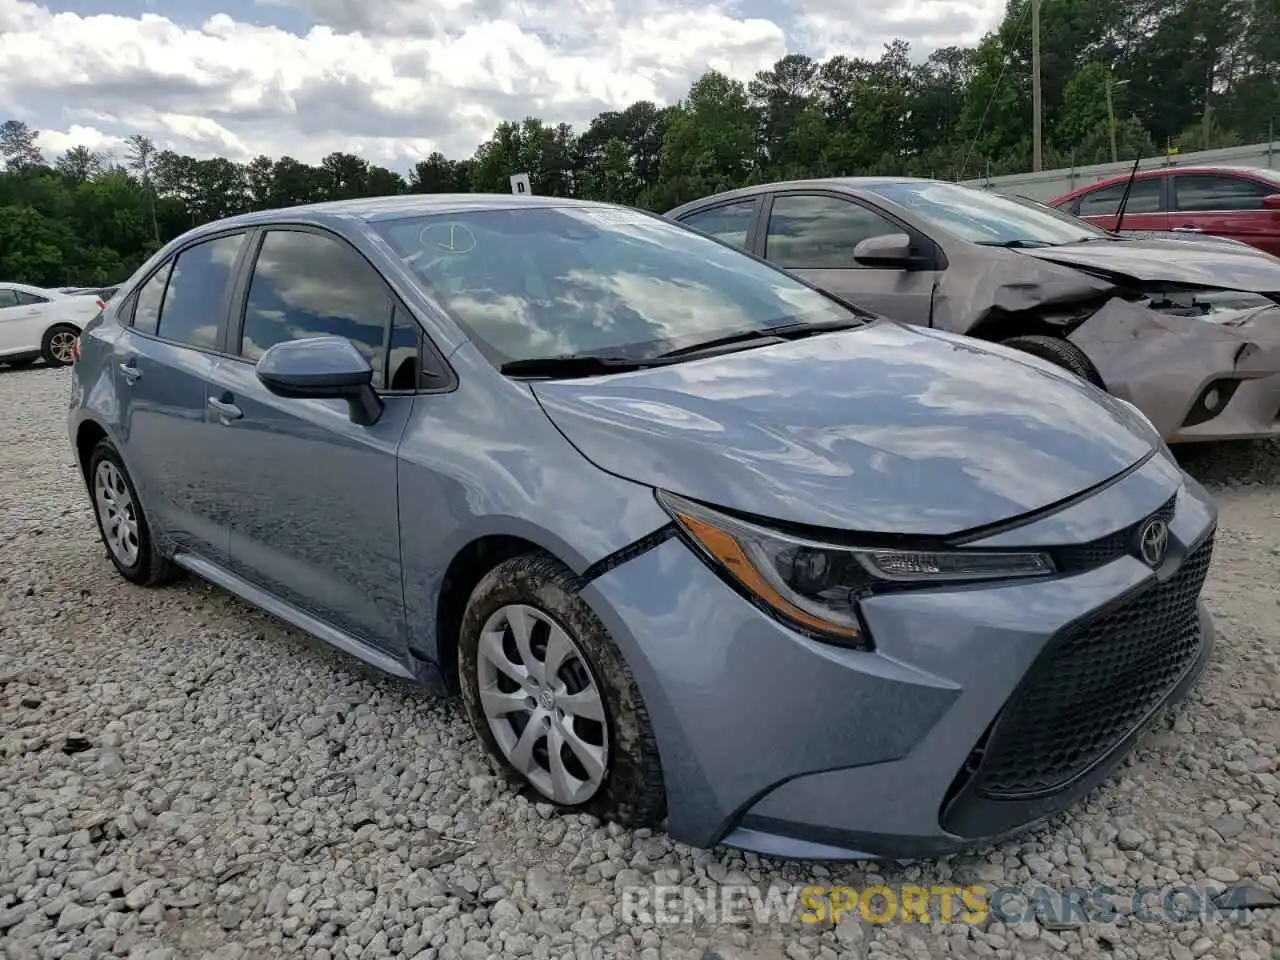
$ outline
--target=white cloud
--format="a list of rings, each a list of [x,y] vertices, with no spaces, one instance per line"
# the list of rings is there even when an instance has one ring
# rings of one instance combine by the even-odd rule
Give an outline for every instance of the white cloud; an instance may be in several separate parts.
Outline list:
[[[55,13],[29,0],[0,0],[0,102],[42,132],[42,146],[52,154],[76,142],[109,150],[130,133],[145,133],[161,145],[199,156],[220,155],[243,161],[260,152],[312,162],[339,148],[400,169],[436,148],[455,158],[469,155],[500,120],[535,116],[582,126],[596,114],[644,98],[666,103],[685,94],[692,79],[711,66],[746,79],[793,48],[820,55],[841,51],[875,56],[885,41],[898,35],[925,47],[971,41],[998,18],[1001,0],[865,0],[854,19],[832,0],[791,0],[790,8],[768,3],[769,18],[745,12],[752,0],[360,0],[256,0],[255,20],[302,13],[317,24],[303,34],[238,21],[218,9],[231,0],[209,0],[209,17],[197,27],[149,13],[138,17]]]

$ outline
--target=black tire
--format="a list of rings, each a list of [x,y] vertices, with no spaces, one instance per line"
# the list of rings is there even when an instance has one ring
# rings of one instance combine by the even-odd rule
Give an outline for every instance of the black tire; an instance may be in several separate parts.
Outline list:
[[[498,770],[513,784],[526,788],[541,801],[554,803],[508,761],[493,734],[479,702],[478,650],[482,629],[491,616],[507,605],[522,604],[535,608],[564,628],[577,647],[603,702],[609,744],[603,780],[593,796],[576,805],[554,804],[563,811],[589,814],[633,828],[659,824],[665,814],[665,791],[659,755],[647,710],[628,667],[595,613],[575,594],[573,574],[559,562],[542,555],[524,555],[507,560],[486,575],[473,591],[461,625],[458,658],[459,680],[467,716]]]
[[[1025,335],[1002,341],[1002,345],[1042,358],[1086,380],[1099,388],[1104,387],[1100,377],[1088,357],[1072,343],[1058,337],[1043,335]]]
[[[88,490],[101,538],[109,558],[120,574],[127,580],[141,586],[158,586],[174,580],[179,574],[179,569],[156,549],[136,488],[116,448],[109,440],[103,439],[93,448],[86,473]],[[130,564],[123,562],[110,547],[95,487],[95,481],[99,468],[105,461],[113,465],[123,479],[131,498],[136,521],[138,549],[136,560]]]
[[[78,337],[82,331],[73,324],[64,323],[55,325],[46,330],[41,343],[41,356],[46,363],[51,366],[60,367],[69,365],[72,361],[62,359],[55,355],[54,348],[54,339],[67,334]]]

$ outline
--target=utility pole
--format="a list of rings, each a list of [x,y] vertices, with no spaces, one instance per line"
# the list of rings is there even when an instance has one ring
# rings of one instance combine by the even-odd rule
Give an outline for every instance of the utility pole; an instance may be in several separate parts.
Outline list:
[[[1110,138],[1111,159],[1113,163],[1118,162],[1117,134],[1114,107],[1112,77],[1109,71],[1106,78],[1106,102],[1108,114]]]
[[[1042,104],[1041,81],[1041,55],[1040,0],[1031,0],[1032,34],[1033,114],[1033,150],[1032,169],[1039,172],[1042,168]]]

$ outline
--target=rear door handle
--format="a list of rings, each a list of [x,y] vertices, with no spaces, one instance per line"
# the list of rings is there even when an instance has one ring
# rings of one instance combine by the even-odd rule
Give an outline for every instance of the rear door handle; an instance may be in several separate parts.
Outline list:
[[[135,366],[129,363],[120,363],[119,369],[127,384],[132,386],[142,375],[142,371]]]
[[[1179,227],[1174,227],[1172,232],[1193,233],[1204,233],[1202,229],[1190,226],[1181,226]]]
[[[209,398],[207,402],[208,407],[212,410],[225,422],[241,418],[243,415],[243,411],[233,403],[214,398]]]

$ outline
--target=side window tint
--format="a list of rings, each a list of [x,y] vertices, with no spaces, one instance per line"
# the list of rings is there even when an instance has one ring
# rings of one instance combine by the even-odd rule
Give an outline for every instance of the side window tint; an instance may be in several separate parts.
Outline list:
[[[247,298],[240,355],[255,361],[271,346],[280,342],[329,335],[344,336],[366,355],[375,371],[373,385],[381,390],[385,383],[384,343],[392,300],[383,279],[363,257],[340,240],[311,232],[274,230],[266,232],[254,269]]]
[[[1151,177],[1134,181],[1125,210],[1126,215],[1163,212],[1162,177]],[[1079,216],[1112,216],[1118,213],[1120,202],[1124,194],[1125,183],[1121,182],[1085,195],[1079,200]]]
[[[50,302],[47,298],[39,296],[23,291],[14,291],[18,306],[26,306],[42,304]]]
[[[172,266],[172,260],[154,273],[141,287],[134,302],[132,326],[141,332],[154,335],[157,330],[161,307]]]
[[[18,303],[16,291],[9,289],[0,289],[0,308],[16,307]]]
[[[420,381],[420,356],[422,331],[415,321],[398,306],[395,310],[389,346],[387,382],[389,390],[413,390],[418,388]]]
[[[199,243],[179,253],[172,268],[158,323],[158,335],[165,339],[203,349],[213,349],[219,346],[219,325],[224,315],[225,296],[236,260],[246,239],[246,234],[234,234]]]
[[[756,203],[753,199],[719,206],[684,217],[680,222],[725,242],[744,248],[748,246],[749,233],[754,219]]]
[[[1262,209],[1262,197],[1276,191],[1256,182],[1238,177],[1209,175],[1177,175],[1174,180],[1175,204],[1178,211],[1225,211]]]
[[[836,197],[818,196],[781,196],[774,199],[769,221],[765,256],[782,267],[804,269],[841,268],[858,269],[853,252],[858,243],[871,237],[904,232],[902,228],[863,206]]]

